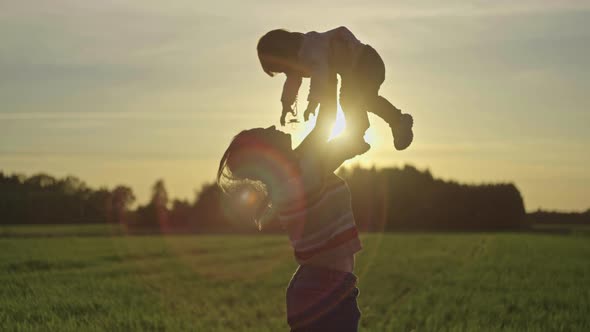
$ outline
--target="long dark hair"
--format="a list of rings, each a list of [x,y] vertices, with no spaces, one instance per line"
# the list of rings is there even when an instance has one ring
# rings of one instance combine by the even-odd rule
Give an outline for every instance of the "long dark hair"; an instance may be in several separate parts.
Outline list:
[[[237,202],[232,206],[243,209],[242,214],[246,214],[253,219],[260,229],[265,218],[271,215],[274,200],[273,195],[281,186],[285,185],[287,179],[298,175],[298,167],[287,151],[282,151],[277,147],[269,136],[265,134],[261,127],[248,130],[244,130],[235,136],[222,156],[217,173],[217,184],[230,201]]]
[[[291,32],[285,29],[276,29],[268,32],[259,39],[257,47],[258,56],[263,69],[265,73],[272,77],[278,72],[284,72],[289,70],[289,69],[297,60],[298,53],[303,39],[303,33],[295,32]]]

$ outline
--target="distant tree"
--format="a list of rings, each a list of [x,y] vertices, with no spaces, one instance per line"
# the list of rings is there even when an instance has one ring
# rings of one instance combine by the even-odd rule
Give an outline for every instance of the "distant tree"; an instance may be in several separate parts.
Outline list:
[[[590,225],[590,210],[583,212],[572,212],[552,211],[548,211],[540,209],[536,211],[528,214],[527,217],[530,222],[534,224],[568,225],[574,224],[585,225]]]
[[[168,196],[167,191],[165,187],[164,182],[162,179],[158,179],[152,188],[152,193],[151,204],[155,204],[153,205],[163,208],[161,209],[166,209],[168,204]]]
[[[169,219],[171,227],[186,229],[190,228],[194,223],[194,210],[192,204],[185,200],[175,199],[172,203],[172,207],[169,213]]]
[[[72,176],[68,176],[61,180],[57,181],[56,185],[58,186],[58,190],[65,194],[72,195],[79,193],[82,193],[87,190],[87,186],[83,181],[76,177]]]
[[[86,208],[85,210],[89,217],[88,217],[87,221],[97,223],[108,222],[112,222],[112,193],[106,188],[99,188],[101,189],[91,192],[86,202]]]
[[[222,192],[216,184],[205,184],[198,193],[196,199],[194,206],[196,221],[198,229],[202,231],[213,231],[230,230],[232,227],[225,215],[230,210],[223,208]]]
[[[53,186],[55,186],[58,181],[53,177],[49,175],[42,173],[40,174],[34,175],[25,180],[24,183],[25,185],[36,188],[45,188]]]
[[[168,196],[163,179],[161,179],[156,181],[152,188],[152,195],[148,205],[138,208],[137,213],[138,220],[137,222],[139,225],[153,228],[157,227],[166,232],[170,227],[168,216]]]
[[[112,218],[112,222],[118,223],[122,224],[127,223],[127,216],[128,210],[135,201],[136,198],[131,188],[126,186],[119,185],[113,189],[111,196]]]

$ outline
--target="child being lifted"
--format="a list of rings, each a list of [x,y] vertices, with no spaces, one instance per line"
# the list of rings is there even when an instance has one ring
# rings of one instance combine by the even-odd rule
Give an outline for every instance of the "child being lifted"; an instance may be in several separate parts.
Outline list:
[[[296,102],[297,96],[303,77],[311,79],[307,107],[304,113],[304,121],[308,120],[310,114],[314,114],[319,104],[320,110],[315,127],[305,142],[327,141],[330,135],[331,125],[335,121],[337,109],[337,73],[341,76],[340,102],[346,121],[346,135],[350,138],[349,147],[358,154],[362,154],[370,148],[363,138],[365,131],[370,127],[367,111],[374,113],[388,123],[392,131],[394,145],[397,150],[405,150],[413,140],[413,119],[411,115],[403,113],[386,99],[378,94],[379,89],[385,78],[385,66],[380,56],[371,46],[361,43],[345,26],[321,33],[313,31],[307,33],[291,32],[282,29],[272,30],[260,38],[257,46],[258,56],[263,69],[271,77],[278,73],[285,73],[286,77],[281,98],[282,106],[281,125],[285,126],[285,118],[288,113],[296,115],[292,107]]]

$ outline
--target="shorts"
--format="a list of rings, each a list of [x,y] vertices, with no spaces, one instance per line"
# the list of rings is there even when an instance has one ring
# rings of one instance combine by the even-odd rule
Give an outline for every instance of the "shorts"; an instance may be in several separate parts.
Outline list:
[[[360,290],[356,287],[357,277],[352,273],[305,265],[301,265],[293,276],[287,289],[287,320],[292,332],[317,331],[335,331],[350,332],[357,331],[361,314],[358,308],[357,299]]]

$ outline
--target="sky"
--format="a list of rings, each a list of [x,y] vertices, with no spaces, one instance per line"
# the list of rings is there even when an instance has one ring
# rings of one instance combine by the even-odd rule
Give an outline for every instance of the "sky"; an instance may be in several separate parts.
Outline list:
[[[203,183],[213,182],[218,162],[232,136],[243,129],[278,125],[283,77],[268,78],[261,70],[255,49],[258,38],[271,29],[284,28],[294,31],[323,31],[346,25],[362,42],[372,45],[381,55],[387,67],[386,80],[379,92],[404,111],[412,114],[415,120],[415,139],[408,151],[395,151],[387,124],[371,115],[371,127],[367,137],[373,149],[347,164],[382,167],[413,165],[420,169],[429,169],[435,177],[469,183],[514,182],[523,195],[526,209],[587,210],[590,206],[590,97],[590,1],[408,1],[224,1],[206,2],[182,0],[154,1],[0,0],[0,171],[30,175],[41,171],[57,176],[76,175],[94,187],[122,184],[132,186],[140,203],[147,202],[154,180],[163,178],[172,197],[193,199]],[[283,128],[299,141],[313,124],[300,124]],[[299,99],[305,101],[309,82],[304,80]]]

